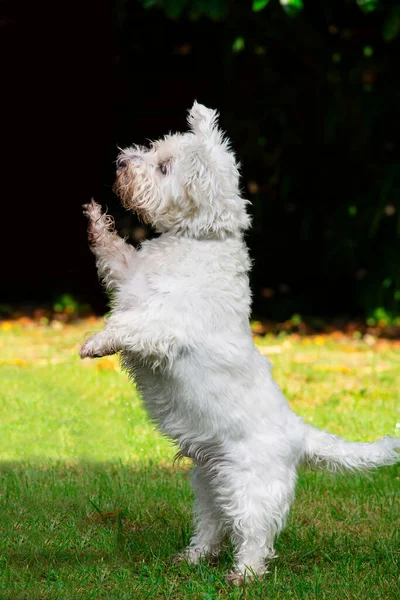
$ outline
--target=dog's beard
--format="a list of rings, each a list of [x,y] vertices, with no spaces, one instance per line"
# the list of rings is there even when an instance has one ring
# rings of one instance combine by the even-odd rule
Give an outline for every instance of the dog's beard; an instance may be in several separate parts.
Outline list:
[[[122,204],[125,208],[136,211],[145,223],[151,223],[160,206],[161,198],[159,191],[154,181],[148,171],[145,165],[138,165],[132,166],[130,165],[118,171],[116,181],[113,187],[114,192],[120,197]]]

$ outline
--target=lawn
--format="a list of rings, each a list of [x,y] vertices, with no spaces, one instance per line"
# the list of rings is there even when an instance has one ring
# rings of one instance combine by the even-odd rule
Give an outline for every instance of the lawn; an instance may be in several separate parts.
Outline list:
[[[400,597],[399,571],[400,557],[399,499],[400,465],[382,469],[366,477],[302,472],[289,524],[276,543],[279,556],[270,566],[271,573],[258,582],[239,590],[223,580],[231,565],[230,547],[214,565],[205,562],[198,567],[175,563],[174,558],[190,538],[192,497],[188,479],[189,463],[173,466],[174,447],[154,431],[142,410],[140,400],[115,358],[79,361],[76,351],[86,331],[98,329],[102,324],[94,319],[69,326],[58,322],[40,325],[26,319],[0,323],[0,600],[172,599],[176,600],[324,598],[328,599],[367,598],[396,599]],[[348,337],[336,332],[330,335],[300,338],[294,335],[258,338],[257,342],[274,364],[274,374],[296,411],[313,424],[354,440],[373,440],[385,434],[400,434],[400,344],[357,335]]]

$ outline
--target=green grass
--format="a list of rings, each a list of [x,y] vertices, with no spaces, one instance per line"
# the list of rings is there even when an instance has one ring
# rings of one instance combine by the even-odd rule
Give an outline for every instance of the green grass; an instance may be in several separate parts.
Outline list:
[[[136,393],[114,359],[79,362],[76,352],[86,330],[99,328],[99,323],[55,328],[5,323],[0,329],[0,600],[144,599],[149,598],[178,600],[324,598],[330,599],[365,598],[397,599],[400,595],[399,466],[379,470],[368,477],[302,472],[290,519],[277,544],[278,559],[272,562],[270,575],[240,590],[225,582],[224,575],[231,567],[230,546],[214,565],[205,562],[197,567],[174,563],[174,558],[190,538],[192,496],[188,479],[189,465],[173,466],[174,447],[156,433],[146,419]],[[382,435],[399,433],[400,350],[398,344],[320,337],[302,340],[291,337],[260,340],[273,361],[275,376],[297,412],[316,425],[354,440],[372,440]]]

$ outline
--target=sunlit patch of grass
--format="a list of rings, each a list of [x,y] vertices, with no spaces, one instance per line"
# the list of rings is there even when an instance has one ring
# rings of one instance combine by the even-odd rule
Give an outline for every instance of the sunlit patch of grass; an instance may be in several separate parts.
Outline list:
[[[400,538],[398,529],[400,466],[383,469],[367,477],[302,472],[289,524],[277,542],[278,559],[270,565],[271,573],[245,590],[233,589],[222,577],[231,567],[230,547],[213,565],[205,562],[196,567],[174,563],[174,557],[189,540],[191,528],[190,508],[192,497],[188,480],[189,464],[173,466],[174,447],[153,430],[144,413],[139,397],[114,357],[95,361],[80,361],[76,352],[86,332],[101,328],[101,320],[65,325],[40,326],[28,320],[0,327],[0,529],[0,598],[5,600],[138,599],[192,599],[327,598],[397,598],[399,589]],[[400,351],[397,343],[329,336],[285,336],[257,338],[274,365],[273,373],[295,410],[308,421],[353,440],[373,440],[383,435],[400,433]]]

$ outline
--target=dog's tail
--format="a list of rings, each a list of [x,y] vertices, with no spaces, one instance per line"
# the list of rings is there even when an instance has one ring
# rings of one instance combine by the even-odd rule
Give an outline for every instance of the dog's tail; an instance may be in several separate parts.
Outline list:
[[[333,471],[367,471],[380,466],[392,465],[400,461],[400,437],[394,437],[386,436],[373,443],[367,443],[349,442],[337,436],[315,428],[306,424],[304,460],[311,466]]]

